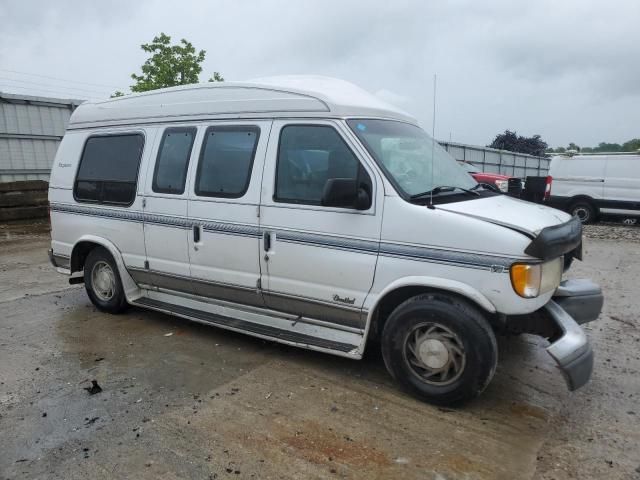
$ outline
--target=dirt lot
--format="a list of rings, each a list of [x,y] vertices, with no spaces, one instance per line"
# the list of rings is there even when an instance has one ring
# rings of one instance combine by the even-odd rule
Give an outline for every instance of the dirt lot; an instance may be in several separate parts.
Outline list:
[[[47,224],[0,226],[0,478],[8,478],[195,478],[277,478],[564,479],[575,478],[640,479],[640,332],[637,312],[640,308],[640,227],[588,228],[585,261],[574,266],[569,275],[591,277],[602,285],[607,299],[602,317],[587,328],[596,353],[593,381],[578,392],[570,393],[543,348],[546,342],[530,336],[500,340],[500,365],[492,383],[480,399],[460,410],[440,409],[416,401],[394,388],[379,356],[372,350],[361,363],[291,348],[137,309],[116,317],[96,312],[81,287],[72,287],[47,264]],[[104,390],[93,396],[83,389],[95,378]]]

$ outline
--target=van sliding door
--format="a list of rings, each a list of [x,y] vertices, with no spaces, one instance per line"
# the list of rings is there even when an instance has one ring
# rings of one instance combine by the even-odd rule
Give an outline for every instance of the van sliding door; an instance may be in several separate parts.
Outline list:
[[[144,268],[129,269],[131,274],[140,285],[156,287],[178,292],[191,293],[188,241],[189,230],[187,219],[187,182],[190,160],[196,143],[197,127],[186,125],[173,127],[161,127],[158,133],[158,146],[148,166],[144,196],[144,229],[146,260]]]
[[[272,121],[244,121],[211,123],[205,129],[188,203],[189,220],[192,227],[188,235],[188,246],[191,265],[192,290],[197,296],[251,306],[263,306],[263,300],[259,289],[260,271],[259,252],[260,238],[258,210],[263,164]]]

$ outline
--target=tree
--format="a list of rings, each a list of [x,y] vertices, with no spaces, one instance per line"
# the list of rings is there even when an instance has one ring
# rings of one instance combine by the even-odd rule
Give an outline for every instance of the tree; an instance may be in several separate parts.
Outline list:
[[[548,144],[542,140],[540,135],[535,135],[531,137],[518,136],[516,132],[505,130],[505,132],[496,136],[492,143],[488,147],[493,148],[537,156],[543,156],[548,146]]]
[[[136,83],[130,87],[132,92],[141,92],[180,85],[199,83],[199,76],[202,71],[202,65],[206,56],[206,50],[196,51],[192,43],[182,38],[178,44],[172,45],[170,36],[160,32],[159,36],[154,37],[151,43],[141,45],[142,49],[152,55],[142,64],[140,76],[134,73],[130,76]],[[219,72],[215,72],[209,81],[224,81],[223,77]],[[123,91],[115,91],[111,98],[124,95]]]
[[[223,82],[224,80],[224,79],[220,73],[214,71],[214,72],[213,76],[209,78],[208,82]]]
[[[623,149],[621,145],[616,143],[612,143],[600,142],[597,147],[595,147],[593,151],[596,152],[619,152]]]
[[[171,46],[171,37],[162,33],[155,37],[151,43],[140,45],[144,51],[152,54],[141,67],[142,75],[131,74],[131,78],[137,82],[130,88],[134,92],[140,92],[180,85],[195,83],[199,82],[199,75],[202,70],[201,64],[204,60],[206,55],[205,49],[197,52],[193,45],[185,39],[181,39],[180,44]]]
[[[640,138],[634,138],[622,144],[614,143],[601,142],[595,147],[580,147],[572,142],[569,145],[566,149],[563,147],[558,147],[554,149],[548,149],[546,153],[563,153],[569,150],[576,150],[582,153],[595,153],[636,152],[640,150]]]
[[[640,138],[635,138],[626,142],[622,145],[621,150],[627,152],[634,152],[640,150]]]

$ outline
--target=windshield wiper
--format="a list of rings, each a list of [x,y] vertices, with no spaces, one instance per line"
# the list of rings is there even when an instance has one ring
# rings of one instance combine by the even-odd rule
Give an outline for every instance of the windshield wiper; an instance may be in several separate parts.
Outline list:
[[[477,192],[472,190],[478,187],[476,186],[471,189],[466,189],[461,187],[455,186],[438,186],[431,190],[424,192],[412,195],[409,197],[413,200],[433,195],[434,196],[439,194],[443,192],[451,192],[456,190],[460,190],[467,193],[477,196],[481,195]]]

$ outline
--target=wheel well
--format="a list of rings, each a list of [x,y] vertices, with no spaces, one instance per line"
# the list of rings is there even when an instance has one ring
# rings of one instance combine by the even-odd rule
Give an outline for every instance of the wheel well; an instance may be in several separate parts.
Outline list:
[[[595,203],[594,199],[588,196],[584,195],[580,195],[572,197],[568,204],[568,208],[570,209],[575,205],[579,203],[587,203],[597,212],[598,210],[595,204]]]
[[[440,293],[463,300],[477,307],[486,317],[489,322],[492,326],[497,324],[497,316],[487,311],[483,307],[473,300],[463,295],[447,290],[423,286],[404,286],[387,293],[378,303],[373,313],[372,317],[369,338],[379,338],[385,323],[391,313],[401,304],[407,300],[415,296],[427,293]]]
[[[87,257],[91,251],[95,248],[101,247],[103,246],[95,242],[87,241],[81,241],[75,245],[71,255],[70,268],[72,273],[75,272],[82,271]]]

